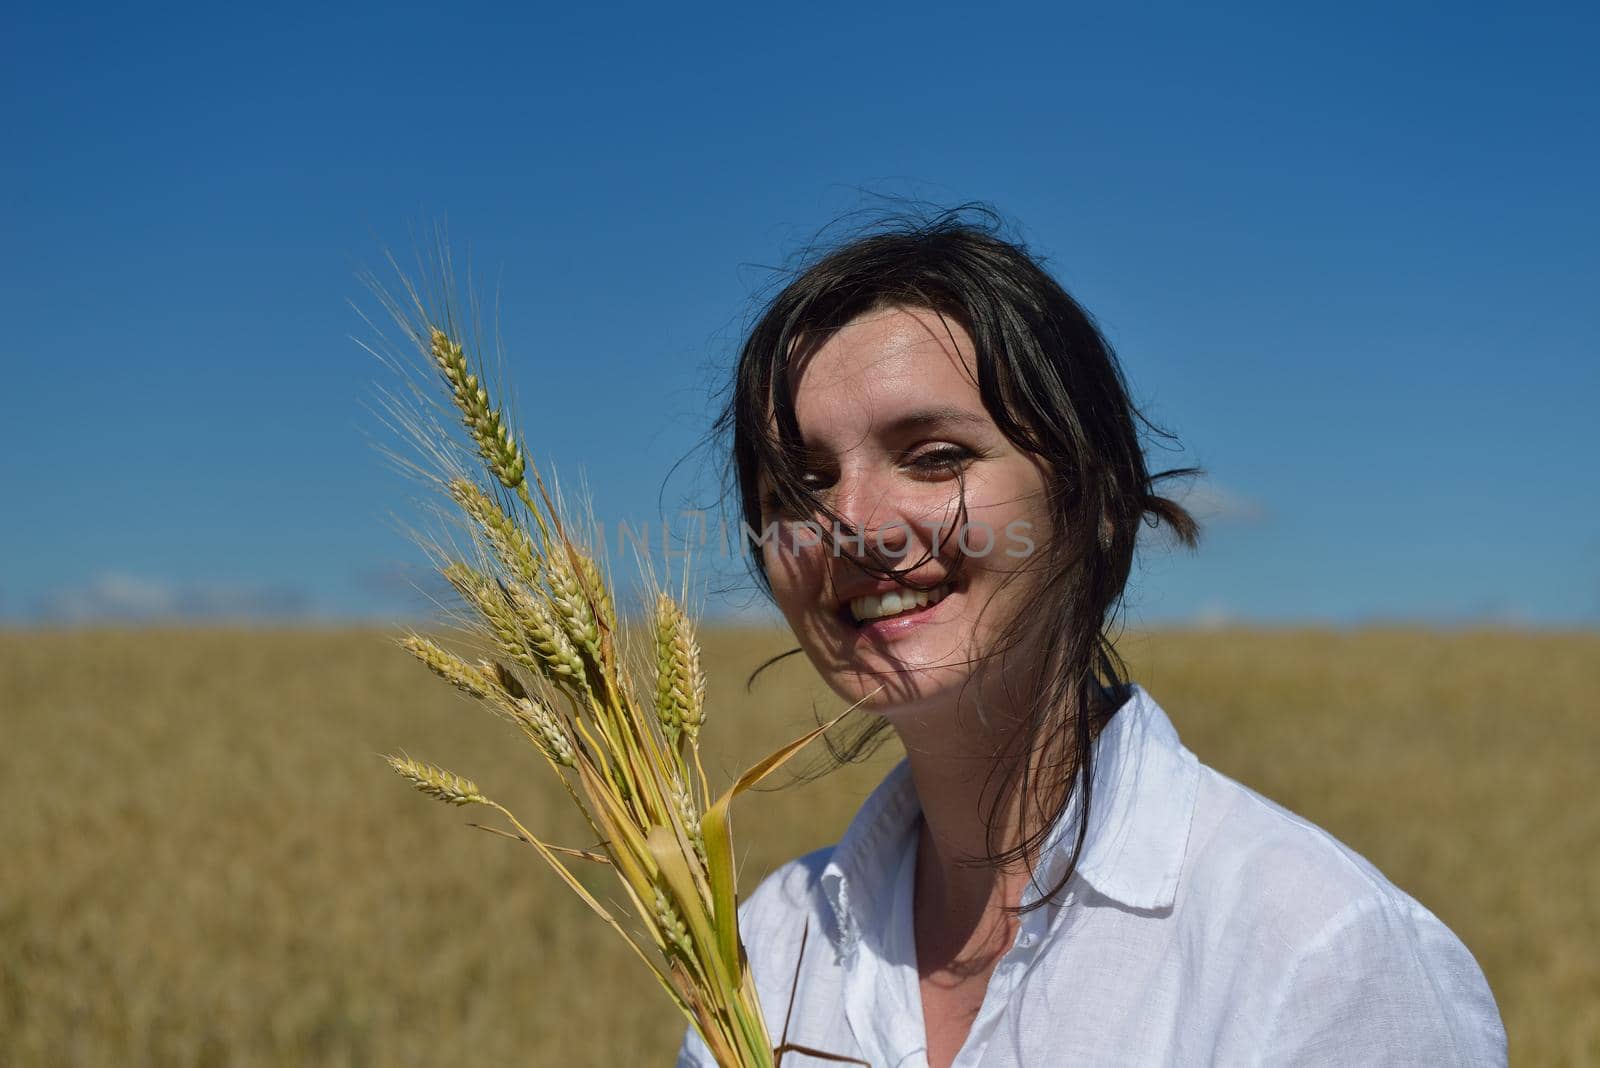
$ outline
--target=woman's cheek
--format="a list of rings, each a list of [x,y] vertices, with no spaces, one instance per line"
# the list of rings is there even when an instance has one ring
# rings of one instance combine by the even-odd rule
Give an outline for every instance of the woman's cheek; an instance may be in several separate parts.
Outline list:
[[[818,576],[815,567],[810,567],[804,555],[791,551],[788,547],[769,544],[764,549],[764,558],[774,594],[779,606],[792,625],[798,624],[806,610],[816,605],[819,588]]]

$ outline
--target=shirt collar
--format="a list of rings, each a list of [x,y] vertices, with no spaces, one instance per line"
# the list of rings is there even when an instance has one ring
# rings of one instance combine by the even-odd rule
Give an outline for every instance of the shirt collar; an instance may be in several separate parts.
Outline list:
[[[1138,685],[1096,738],[1089,828],[1076,871],[1095,891],[1132,909],[1155,910],[1172,907],[1186,850],[1199,780],[1199,761],[1182,745],[1166,713]],[[821,891],[834,916],[830,934],[842,959],[852,957],[864,932],[882,931],[890,906],[898,862],[921,811],[908,763],[902,760],[867,798],[833,851],[820,879]],[[1034,878],[1023,899],[1025,905],[1037,900],[1059,877],[1071,855],[1079,820],[1081,793],[1075,788],[1064,811],[1047,835]]]

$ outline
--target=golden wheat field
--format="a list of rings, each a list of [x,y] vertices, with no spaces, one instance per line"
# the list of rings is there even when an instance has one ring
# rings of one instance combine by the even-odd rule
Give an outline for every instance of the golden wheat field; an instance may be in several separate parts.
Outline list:
[[[0,633],[0,1065],[600,1065],[669,1064],[683,1026],[646,974],[526,847],[465,827],[470,815],[420,798],[389,771],[380,754],[401,749],[472,777],[535,828],[567,828],[556,840],[586,846],[527,743],[425,673],[380,631],[151,630]],[[1123,652],[1202,760],[1318,821],[1366,855],[1458,932],[1482,963],[1506,1019],[1514,1064],[1600,1064],[1600,811],[1591,794],[1600,743],[1600,634],[1230,630],[1126,635]],[[728,631],[705,634],[710,680],[707,762],[727,775],[837,707],[796,657],[744,690],[748,671],[785,644],[781,633]],[[833,839],[894,754],[888,747],[871,762],[814,782],[744,797],[736,822],[746,892],[778,861]]]

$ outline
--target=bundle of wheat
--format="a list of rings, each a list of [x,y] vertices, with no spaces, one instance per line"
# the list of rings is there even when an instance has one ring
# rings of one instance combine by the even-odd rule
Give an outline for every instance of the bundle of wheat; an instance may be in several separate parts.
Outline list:
[[[506,820],[505,835],[530,844],[603,921],[628,942],[724,1066],[771,1066],[782,1054],[768,1036],[739,934],[730,802],[775,771],[831,725],[824,725],[768,756],[715,797],[700,760],[699,737],[705,718],[705,684],[694,628],[681,603],[658,590],[653,614],[654,686],[637,688],[626,669],[614,600],[603,570],[546,484],[470,358],[449,300],[431,306],[407,285],[407,300],[385,302],[448,395],[486,477],[478,480],[454,463],[436,478],[471,532],[472,560],[441,553],[441,572],[465,604],[464,622],[494,655],[472,662],[419,635],[400,643],[432,671],[521,730],[557,776],[599,841],[593,849],[562,848],[545,842],[470,780],[406,756],[388,757],[392,768],[422,792],[450,804],[486,806]],[[572,873],[568,859],[610,865],[630,915],[619,919]],[[409,427],[428,456],[452,456],[447,444],[427,436],[447,433],[443,423]]]

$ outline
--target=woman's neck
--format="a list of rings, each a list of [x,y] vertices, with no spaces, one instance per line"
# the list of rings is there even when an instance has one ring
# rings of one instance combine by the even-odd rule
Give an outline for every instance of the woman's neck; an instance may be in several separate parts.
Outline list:
[[[1027,880],[1027,870],[998,871],[987,863],[992,844],[1008,850],[1021,841],[1021,809],[1015,796],[994,798],[1001,779],[995,772],[1006,751],[1007,735],[989,726],[965,722],[972,717],[940,717],[936,720],[914,720],[897,724],[923,814],[919,830],[916,883],[919,929],[945,931],[957,945],[945,948],[954,952],[992,925],[999,909],[1018,904]],[[932,948],[934,956],[944,956],[940,948],[922,946],[919,939],[919,958]],[[952,719],[961,721],[966,729],[952,729]]]
[[[1018,710],[1003,716],[991,704],[989,716],[966,714],[911,715],[894,724],[906,751],[909,768],[921,806],[916,877],[918,929],[965,933],[967,943],[980,942],[983,930],[1001,931],[1006,914],[1001,910],[1019,905],[1037,858],[1030,856],[999,871],[988,862],[992,850],[1011,851],[1022,843],[1025,833],[1038,833],[1037,820],[1050,817],[1065,800],[1064,789],[1075,779],[1073,754],[1054,751],[1046,761],[1036,749],[1030,753],[1029,795],[1046,785],[1044,795],[1022,796],[1002,762],[1016,758],[1024,719]],[[1073,712],[1061,724],[1070,730]],[[1091,739],[1101,724],[1091,723]],[[1033,821],[1024,827],[1023,812]]]

